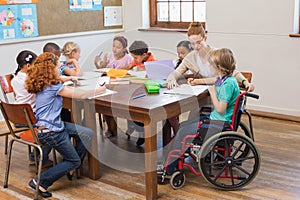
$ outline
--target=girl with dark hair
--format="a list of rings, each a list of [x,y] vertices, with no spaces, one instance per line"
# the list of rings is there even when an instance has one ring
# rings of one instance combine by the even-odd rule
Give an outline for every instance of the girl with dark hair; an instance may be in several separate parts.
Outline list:
[[[15,77],[13,78],[11,82],[15,95],[15,97],[16,103],[21,104],[25,103],[30,104],[34,112],[36,112],[35,111],[36,103],[35,105],[36,98],[35,94],[28,93],[28,92],[25,88],[25,81],[27,77],[27,72],[28,68],[32,65],[37,56],[36,54],[30,51],[26,50],[24,50],[19,53],[16,59],[18,66],[15,73]]]
[[[130,63],[132,59],[130,55],[128,54],[127,47],[128,43],[126,38],[123,36],[116,36],[115,38],[114,36],[113,43],[112,52],[105,54],[103,60],[101,60],[101,56],[102,52],[98,55],[95,57],[94,62],[96,68],[122,68],[130,64]]]
[[[178,68],[185,56],[193,50],[193,49],[190,42],[187,40],[183,40],[178,43],[176,47],[177,47],[178,60],[177,58],[175,65],[175,69]]]

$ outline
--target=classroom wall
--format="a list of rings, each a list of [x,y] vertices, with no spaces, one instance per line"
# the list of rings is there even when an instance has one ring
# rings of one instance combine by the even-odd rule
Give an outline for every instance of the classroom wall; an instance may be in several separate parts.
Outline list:
[[[214,47],[230,47],[234,52],[238,61],[238,69],[241,71],[252,71],[254,75],[253,78],[256,88],[256,92],[260,95],[260,100],[256,101],[252,100],[248,102],[249,107],[257,110],[291,115],[300,117],[300,104],[297,103],[300,89],[300,85],[297,80],[300,73],[300,66],[298,56],[300,49],[300,38],[292,38],[287,35],[293,32],[294,22],[294,5],[295,0],[246,0],[242,1],[236,0],[228,0],[224,1],[210,0],[207,3],[207,19],[208,43]],[[81,55],[80,62],[84,70],[94,69],[93,62],[94,56],[100,51],[110,51],[112,38],[116,34],[120,31],[114,32],[97,33],[90,35],[66,35],[65,37],[57,36],[60,38],[45,38],[42,40],[28,40],[27,42],[15,43],[0,43],[0,74],[10,73],[16,69],[15,58],[18,52],[24,49],[29,49],[37,53],[42,52],[42,47],[46,42],[51,41],[55,42],[62,46],[67,41],[73,41],[78,43],[81,48]],[[149,14],[145,8],[148,0],[123,0],[124,30],[120,33],[126,36],[130,43],[135,40],[143,40],[147,42],[151,50],[158,59],[176,58],[176,45],[179,40],[186,39],[186,34],[167,32],[141,32],[136,30],[141,27],[147,27],[147,21]]]

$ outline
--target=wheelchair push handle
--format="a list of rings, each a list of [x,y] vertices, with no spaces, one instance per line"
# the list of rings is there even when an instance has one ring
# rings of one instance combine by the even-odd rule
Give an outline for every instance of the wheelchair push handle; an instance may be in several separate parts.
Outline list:
[[[245,96],[257,99],[259,99],[259,95],[253,93],[247,92],[246,91]]]

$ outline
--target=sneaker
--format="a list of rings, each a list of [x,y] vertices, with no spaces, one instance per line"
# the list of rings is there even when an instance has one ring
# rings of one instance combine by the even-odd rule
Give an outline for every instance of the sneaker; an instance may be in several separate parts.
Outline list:
[[[109,138],[114,136],[111,131],[106,131],[104,134],[106,138]]]
[[[131,136],[131,135],[128,130],[127,132],[126,130],[125,135],[127,136],[127,140],[130,140]]]
[[[42,196],[43,198],[47,198],[52,197],[52,193],[48,192],[47,190],[44,192],[39,189],[38,190],[38,194]],[[33,179],[29,182],[29,186],[33,189],[36,190],[36,181],[37,180]]]
[[[136,142],[136,146],[140,146],[144,144],[145,140],[144,138],[139,137],[137,141]]]

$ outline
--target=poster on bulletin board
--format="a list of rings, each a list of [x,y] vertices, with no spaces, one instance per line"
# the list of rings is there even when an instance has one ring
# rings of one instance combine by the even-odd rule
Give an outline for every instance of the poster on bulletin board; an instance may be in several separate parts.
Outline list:
[[[31,3],[29,4],[34,3],[38,3],[38,0],[0,0],[0,4],[22,4]]]
[[[80,11],[85,11],[98,10],[102,10],[102,0],[69,0],[69,4],[70,10],[71,12]]]
[[[0,5],[0,40],[18,39],[34,37],[38,36],[37,16],[36,13],[36,4],[15,4],[13,5]]]

